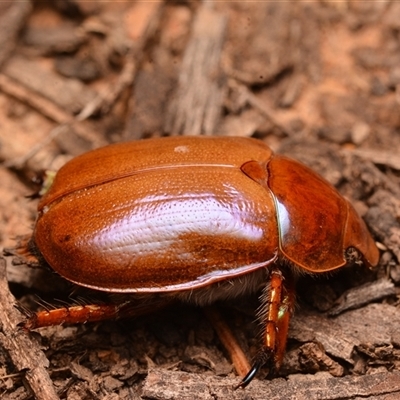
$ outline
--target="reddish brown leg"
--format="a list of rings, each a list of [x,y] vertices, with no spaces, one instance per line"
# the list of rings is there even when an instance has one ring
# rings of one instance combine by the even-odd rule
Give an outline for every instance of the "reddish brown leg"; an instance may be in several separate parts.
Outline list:
[[[220,340],[223,345],[229,354],[231,358],[233,364],[239,376],[245,376],[250,369],[250,365],[246,356],[237,341],[231,330],[215,307],[205,307],[204,312],[205,314],[212,324],[217,333]]]
[[[95,322],[112,319],[135,317],[153,312],[168,305],[172,301],[160,298],[157,298],[152,301],[145,301],[141,302],[137,300],[131,301],[129,300],[118,304],[82,305],[71,306],[49,310],[39,311],[30,317],[23,326],[24,329],[29,330],[49,326],[68,324],[75,324],[91,322]]]
[[[266,289],[269,292],[265,294],[260,315],[265,321],[263,333],[263,348],[256,358],[253,366],[237,387],[244,387],[248,385],[262,366],[267,365],[269,368],[269,374],[273,374],[281,365],[285,351],[287,337],[290,317],[293,309],[295,297],[294,284],[293,276],[284,276],[278,268],[274,268],[270,273],[269,284]]]

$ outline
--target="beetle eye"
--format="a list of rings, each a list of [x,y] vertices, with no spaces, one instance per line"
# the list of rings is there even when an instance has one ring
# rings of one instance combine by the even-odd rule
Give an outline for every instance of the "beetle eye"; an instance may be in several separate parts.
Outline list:
[[[348,264],[363,264],[362,258],[360,253],[357,249],[353,247],[350,247],[346,249],[345,253],[345,257]]]

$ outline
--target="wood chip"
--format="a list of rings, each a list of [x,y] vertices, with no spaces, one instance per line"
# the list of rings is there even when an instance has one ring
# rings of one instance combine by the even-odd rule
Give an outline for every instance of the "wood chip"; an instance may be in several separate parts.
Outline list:
[[[214,133],[221,113],[225,90],[220,69],[220,61],[226,26],[226,20],[225,16],[211,9],[207,5],[203,5],[199,10],[194,23],[192,36],[186,50],[183,61],[178,86],[166,117],[165,131],[176,134],[183,133],[193,135]]]
[[[66,132],[71,128],[82,138],[88,142],[92,143],[93,147],[98,147],[107,143],[97,132],[84,122],[78,120],[69,113],[50,100],[39,94],[35,91],[1,73],[0,74],[0,90],[37,110],[45,116],[61,125],[56,127],[48,136],[45,140],[39,143],[25,156],[20,159],[6,160],[5,166],[19,168],[25,164],[27,160],[39,151],[49,142],[61,133]]]
[[[295,314],[291,321],[289,332],[289,338],[295,339],[301,342],[312,340],[316,341],[322,344],[326,352],[335,357],[346,361],[351,364],[353,363],[352,354],[355,346],[360,344],[360,342],[357,338],[357,336],[352,336],[338,324],[336,320],[325,318],[320,315],[302,315],[301,317]]]
[[[36,399],[41,400],[55,400],[59,398],[54,388],[51,380],[46,369],[49,364],[47,359],[36,342],[30,340],[28,334],[17,325],[22,322],[23,318],[16,308],[15,300],[9,291],[6,276],[6,261],[1,256],[0,261],[0,319],[1,323],[0,330],[0,346],[7,352],[15,367],[19,371],[25,371],[24,380]]]
[[[126,61],[118,80],[97,96],[84,107],[79,116],[80,120],[86,119],[93,115],[99,110],[103,114],[107,113],[119,98],[123,91],[132,84],[136,76],[137,68],[143,49],[147,42],[154,34],[160,18],[163,4],[161,0],[157,0],[150,2],[138,2],[131,6],[125,14],[125,26],[130,42],[130,49],[126,57]]]
[[[25,45],[33,47],[39,54],[50,55],[55,53],[62,54],[76,52],[86,39],[82,32],[82,30],[68,24],[61,26],[56,26],[48,28],[33,27],[29,27],[24,31],[23,40]]]
[[[372,282],[350,290],[342,295],[337,302],[339,304],[329,311],[329,315],[334,316],[350,309],[358,308],[373,301],[379,300],[388,296],[393,295],[396,293],[394,285],[390,280],[385,278]]]
[[[65,110],[73,114],[80,112],[84,105],[93,100],[96,96],[96,92],[75,79],[64,78],[57,74],[49,70],[44,69],[38,62],[29,60],[21,57],[13,57],[7,62],[3,68],[3,72],[7,77],[11,78],[43,96]]]
[[[378,150],[370,149],[353,149],[348,151],[366,160],[370,161],[375,164],[382,165],[392,168],[398,171],[400,170],[400,156],[396,153],[391,153],[387,151]]]
[[[24,25],[26,20],[32,9],[32,5],[30,1],[26,0],[19,0],[21,1],[9,2],[3,2],[0,6],[0,68],[8,58],[13,49],[16,44],[18,34]]]

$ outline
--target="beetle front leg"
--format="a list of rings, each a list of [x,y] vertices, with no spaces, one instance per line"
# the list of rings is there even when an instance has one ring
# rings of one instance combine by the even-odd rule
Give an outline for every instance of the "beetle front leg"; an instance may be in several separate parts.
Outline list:
[[[274,268],[270,273],[268,285],[266,287],[262,296],[262,303],[259,314],[260,318],[265,320],[263,332],[263,348],[258,354],[250,370],[237,387],[246,387],[254,377],[260,368],[267,364],[270,375],[277,371],[281,366],[285,350],[289,325],[290,317],[293,309],[295,298],[294,279],[291,273],[284,277],[282,273],[278,268]]]

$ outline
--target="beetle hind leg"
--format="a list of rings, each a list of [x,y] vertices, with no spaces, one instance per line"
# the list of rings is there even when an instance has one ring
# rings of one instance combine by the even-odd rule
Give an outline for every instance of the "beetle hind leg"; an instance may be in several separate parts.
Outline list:
[[[262,334],[263,347],[256,357],[250,370],[237,387],[245,387],[250,383],[261,367],[266,366],[269,368],[268,375],[272,375],[280,368],[283,358],[285,350],[289,324],[290,317],[294,306],[295,296],[293,275],[289,273],[284,276],[281,270],[276,267],[270,273],[268,284],[265,288],[261,298],[262,302],[259,313],[259,317],[263,327]]]

